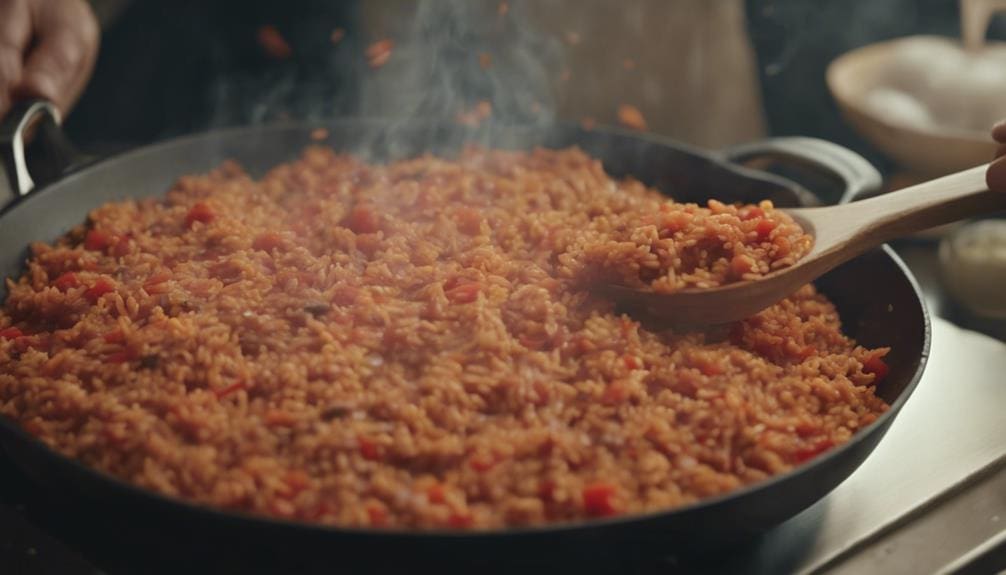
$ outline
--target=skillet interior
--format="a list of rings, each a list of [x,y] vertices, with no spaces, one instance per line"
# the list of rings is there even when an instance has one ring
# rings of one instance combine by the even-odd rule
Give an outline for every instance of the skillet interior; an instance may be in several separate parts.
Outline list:
[[[895,255],[888,248],[879,248],[829,273],[817,284],[838,306],[847,334],[870,346],[892,346],[891,371],[878,393],[893,405],[892,410],[846,445],[790,473],[739,491],[678,510],[636,517],[486,534],[396,533],[304,527],[273,520],[253,519],[171,502],[112,481],[52,453],[3,421],[1,438],[15,464],[43,483],[65,490],[115,502],[155,524],[175,522],[190,534],[195,526],[226,525],[247,534],[267,535],[270,541],[325,542],[359,554],[375,545],[386,552],[395,544],[405,554],[434,555],[465,539],[465,554],[493,553],[514,542],[552,552],[574,544],[581,553],[588,541],[651,540],[661,546],[715,545],[756,534],[794,515],[824,495],[850,474],[870,453],[917,382],[928,352],[929,323],[916,285]],[[499,128],[475,131],[451,125],[412,124],[390,129],[380,122],[355,121],[327,124],[329,145],[378,159],[395,159],[425,152],[448,153],[468,141],[519,149],[538,144],[554,147],[577,145],[603,161],[607,170],[615,176],[631,175],[681,200],[702,201],[712,196],[725,201],[755,201],[768,197],[781,206],[799,205],[803,191],[786,180],[738,168],[687,147],[622,132],[560,127]],[[111,200],[162,194],[179,175],[213,169],[222,159],[236,159],[256,176],[278,163],[292,159],[310,140],[311,127],[282,126],[231,130],[175,140],[142,149],[96,164],[40,191],[0,214],[0,272],[6,277],[19,276],[30,241],[51,241],[82,221],[89,210]]]

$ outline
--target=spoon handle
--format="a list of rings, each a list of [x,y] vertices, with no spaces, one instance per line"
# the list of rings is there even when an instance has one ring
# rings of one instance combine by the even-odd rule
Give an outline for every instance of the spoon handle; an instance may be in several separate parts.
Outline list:
[[[889,240],[955,221],[992,213],[1006,208],[1006,193],[990,191],[986,183],[985,175],[988,168],[987,164],[876,197],[842,206],[829,214],[828,218],[814,218],[815,242],[822,245],[842,245],[843,250],[865,250]]]

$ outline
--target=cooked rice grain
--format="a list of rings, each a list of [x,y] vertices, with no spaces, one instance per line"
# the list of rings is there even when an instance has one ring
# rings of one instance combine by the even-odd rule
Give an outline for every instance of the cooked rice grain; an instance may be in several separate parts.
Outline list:
[[[745,231],[749,207],[675,205],[636,182],[611,180],[598,162],[578,150],[518,152],[470,150],[454,160],[426,157],[379,166],[314,147],[295,162],[278,166],[258,182],[230,163],[207,175],[183,177],[164,198],[108,204],[92,211],[89,222],[53,245],[35,244],[25,274],[10,286],[0,318],[0,411],[69,457],[145,488],[207,505],[324,524],[413,528],[498,528],[672,508],[766,479],[845,441],[888,408],[873,392],[885,350],[865,350],[841,334],[836,309],[811,287],[737,325],[722,342],[645,327],[585,291],[585,279],[612,273],[667,289],[732,280],[718,257],[740,251],[762,273],[788,258]],[[800,239],[782,216],[766,205],[759,207],[778,234]],[[648,215],[671,219],[688,214],[686,225],[663,238],[664,223],[641,221]],[[661,274],[639,274],[636,266],[653,258]],[[705,256],[686,245],[694,234],[702,235]]]

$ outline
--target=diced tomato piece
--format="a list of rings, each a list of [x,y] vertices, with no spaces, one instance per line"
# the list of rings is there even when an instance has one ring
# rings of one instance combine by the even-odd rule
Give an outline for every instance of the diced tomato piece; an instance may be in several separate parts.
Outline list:
[[[356,248],[367,256],[368,258],[373,256],[378,250],[382,244],[380,237],[376,234],[370,233],[356,235]]]
[[[457,209],[455,213],[455,217],[457,224],[459,230],[465,234],[474,236],[480,233],[481,227],[482,217],[479,211],[473,208],[465,206]]]
[[[131,241],[128,235],[120,238],[116,238],[114,245],[111,250],[111,254],[116,257],[123,257],[129,253]]]
[[[607,385],[601,397],[602,402],[609,405],[615,405],[624,402],[628,395],[628,391],[623,381],[615,381]]]
[[[834,442],[829,439],[823,439],[807,447],[795,450],[793,457],[797,463],[802,463],[811,459],[830,449],[834,446]]]
[[[247,388],[246,384],[242,382],[238,382],[225,387],[213,391],[217,398],[221,399],[240,390],[248,389]]]
[[[148,293],[160,293],[162,290],[162,284],[171,279],[172,275],[170,271],[166,270],[161,270],[163,271],[156,272],[152,275],[144,282],[143,287]]]
[[[697,362],[695,367],[704,375],[709,376],[721,375],[723,372],[722,368],[714,362],[703,359]]]
[[[445,292],[446,297],[452,302],[458,304],[470,303],[476,301],[478,295],[481,290],[481,284],[478,282],[466,282],[459,284]]]
[[[107,233],[94,229],[88,231],[85,237],[84,245],[87,250],[96,251],[103,251],[113,244],[115,238]]]
[[[431,503],[440,504],[445,502],[445,487],[441,484],[438,483],[431,486],[426,490],[427,498]]]
[[[114,330],[104,335],[103,338],[106,343],[114,344],[123,343],[125,339],[124,333],[120,330]]]
[[[471,527],[474,523],[474,518],[469,512],[454,512],[448,518],[448,523],[450,527],[457,529],[463,529]]]
[[[252,245],[253,249],[269,252],[284,245],[284,238],[280,233],[274,232],[264,232],[266,233],[259,234],[253,241]]]
[[[185,220],[187,226],[191,227],[194,222],[210,223],[216,216],[214,212],[210,206],[203,202],[196,202],[188,212]]]
[[[369,65],[373,68],[378,68],[384,65],[391,57],[394,46],[394,41],[389,39],[383,39],[369,45],[366,50],[366,54]]]
[[[498,462],[497,458],[487,454],[478,454],[469,459],[469,466],[474,470],[481,473],[484,473],[492,469]]]
[[[664,216],[661,221],[662,228],[673,234],[686,228],[691,220],[691,217],[687,214],[679,212]]]
[[[347,285],[340,285],[335,288],[332,297],[332,302],[339,306],[349,306],[354,304],[359,295],[359,288]]]
[[[525,334],[520,334],[518,337],[518,341],[526,348],[532,350],[542,350],[547,342],[547,338],[543,335],[536,336]]]
[[[291,492],[290,495],[293,495],[307,488],[310,484],[310,477],[304,472],[300,470],[290,470],[283,477],[284,482],[289,487]]]
[[[257,34],[257,39],[260,46],[267,55],[272,58],[278,60],[289,58],[292,54],[292,49],[276,27],[270,25],[266,25],[259,28]]]
[[[731,259],[730,266],[730,270],[732,277],[739,279],[744,275],[752,271],[754,262],[751,258],[745,255],[736,255]]]
[[[4,329],[0,330],[0,338],[7,339],[14,339],[24,336],[23,331],[16,327],[9,327]]]
[[[773,239],[773,243],[776,248],[776,257],[784,257],[792,252],[792,247],[791,242],[785,237],[780,236]]]
[[[281,517],[292,517],[296,511],[296,507],[289,501],[282,499],[275,499],[269,505],[269,509],[272,514]]]
[[[764,241],[770,237],[772,232],[777,226],[775,221],[768,219],[761,219],[756,225],[755,230],[760,241]]]
[[[620,123],[629,128],[636,130],[645,131],[647,128],[647,124],[642,112],[636,107],[631,105],[623,104],[617,108],[617,115]]]
[[[872,356],[863,363],[863,371],[875,375],[874,383],[878,383],[884,379],[889,372],[889,366],[879,356]]]
[[[106,360],[108,363],[119,364],[128,362],[131,358],[131,354],[126,350],[121,350],[123,351],[114,352],[106,356]]]
[[[73,272],[67,272],[62,274],[54,280],[53,285],[55,287],[59,290],[64,292],[71,288],[80,286],[78,276]]]
[[[25,352],[29,349],[34,349],[40,351],[48,351],[51,347],[51,335],[42,333],[44,334],[23,335],[14,339],[14,344],[16,349],[21,352]]]
[[[617,514],[618,510],[615,504],[616,488],[613,484],[603,482],[599,482],[585,486],[582,491],[582,496],[585,509],[588,515],[595,517],[604,517]]]
[[[639,369],[642,365],[636,357],[630,354],[623,355],[623,362],[626,367],[631,370]]]
[[[749,220],[764,217],[765,213],[763,209],[757,206],[747,206],[739,209],[738,216],[743,220]]]
[[[380,527],[387,524],[387,511],[382,505],[374,503],[367,506],[366,509],[368,516],[371,525]]]
[[[554,481],[547,479],[540,481],[537,490],[538,497],[544,501],[551,501],[554,496],[554,492],[556,485]]]
[[[805,438],[817,435],[822,430],[820,425],[808,422],[801,422],[795,426],[795,430],[798,436]]]
[[[86,290],[84,294],[87,299],[93,304],[97,303],[103,295],[115,291],[115,285],[110,281],[104,278],[99,278],[90,288]]]
[[[356,439],[358,440],[359,450],[362,456],[366,459],[372,461],[380,460],[382,457],[382,451],[380,446],[373,440],[363,436],[360,436]]]
[[[265,422],[268,426],[287,427],[293,426],[296,422],[296,418],[291,414],[289,412],[277,409],[269,409],[265,415]]]
[[[317,521],[318,519],[327,515],[332,512],[332,509],[326,501],[322,501],[305,511],[303,515],[306,519],[313,521]]]
[[[359,234],[374,233],[380,231],[380,218],[374,207],[367,205],[356,205],[351,211],[344,221],[344,225],[355,233]]]

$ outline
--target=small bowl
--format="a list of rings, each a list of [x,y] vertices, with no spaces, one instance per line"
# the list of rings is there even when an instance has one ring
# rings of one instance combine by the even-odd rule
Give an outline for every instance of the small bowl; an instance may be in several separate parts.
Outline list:
[[[1006,284],[1006,219],[987,219],[966,224],[942,240],[939,247],[939,262],[944,285],[959,304],[972,313],[980,317],[1006,321],[1006,295],[1002,289]]]
[[[970,168],[988,162],[993,157],[996,147],[988,133],[930,125],[918,126],[905,124],[878,115],[863,103],[872,89],[885,84],[888,67],[898,48],[910,42],[935,41],[932,37],[914,36],[865,46],[842,55],[830,64],[827,71],[827,84],[844,117],[861,136],[908,171],[927,178],[940,176]]]

